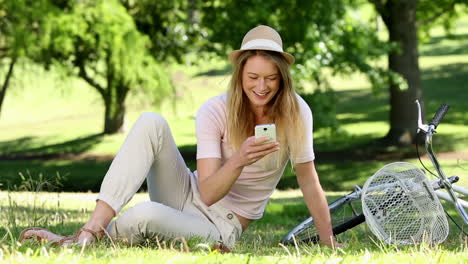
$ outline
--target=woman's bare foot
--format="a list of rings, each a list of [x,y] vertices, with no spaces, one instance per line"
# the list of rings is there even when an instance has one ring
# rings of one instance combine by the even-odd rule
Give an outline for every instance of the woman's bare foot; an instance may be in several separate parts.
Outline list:
[[[99,240],[104,236],[104,232],[97,232],[93,230],[85,228],[81,228],[75,235],[67,236],[62,236],[54,233],[46,229],[42,228],[35,227],[23,230],[20,234],[19,241],[22,242],[33,239],[37,241],[43,241],[52,243],[54,245],[69,246],[76,245],[80,245],[82,246],[91,244]]]
[[[30,240],[33,239],[38,241],[53,242],[57,242],[65,238],[65,237],[54,233],[48,230],[47,229],[34,227],[35,228],[30,228],[23,230],[20,234],[19,241],[22,242],[26,240]]]

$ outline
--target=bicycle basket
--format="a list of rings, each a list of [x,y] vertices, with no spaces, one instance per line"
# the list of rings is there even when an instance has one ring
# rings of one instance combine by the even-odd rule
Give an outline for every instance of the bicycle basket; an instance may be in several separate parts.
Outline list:
[[[362,209],[369,227],[373,234],[388,244],[397,244],[401,245],[416,244],[423,242],[428,243],[439,243],[444,241],[448,234],[448,222],[443,210],[442,206],[424,173],[417,167],[411,163],[403,162],[397,162],[386,165],[382,168],[366,181],[362,191]]]

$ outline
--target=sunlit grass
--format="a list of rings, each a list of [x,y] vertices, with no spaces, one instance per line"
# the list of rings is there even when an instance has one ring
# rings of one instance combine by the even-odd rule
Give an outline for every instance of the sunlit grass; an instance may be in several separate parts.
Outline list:
[[[232,254],[221,254],[210,251],[202,242],[188,241],[188,248],[177,244],[151,244],[131,247],[117,242],[101,242],[90,248],[73,247],[61,248],[46,244],[30,243],[20,244],[15,242],[21,229],[34,223],[64,235],[73,233],[85,222],[94,206],[95,193],[66,193],[0,192],[0,207],[3,212],[0,216],[0,262],[13,263],[37,262],[44,263],[102,263],[111,261],[121,263],[154,263],[155,259],[160,263],[168,262],[175,263],[332,263],[389,263],[389,258],[395,263],[464,263],[467,259],[467,243],[457,235],[457,231],[452,229],[449,239],[441,245],[395,246],[385,245],[375,239],[363,223],[343,236],[339,236],[339,240],[344,243],[344,247],[336,250],[315,245],[304,245],[284,247],[278,244],[279,239],[292,227],[307,216],[307,211],[297,190],[290,191],[275,191],[267,208],[264,218],[256,222],[244,233],[243,238],[233,250]],[[125,209],[148,198],[147,193],[138,193]],[[343,194],[334,192],[326,195],[332,200]],[[15,225],[12,224],[11,219],[15,219]],[[32,210],[36,210],[33,215]]]

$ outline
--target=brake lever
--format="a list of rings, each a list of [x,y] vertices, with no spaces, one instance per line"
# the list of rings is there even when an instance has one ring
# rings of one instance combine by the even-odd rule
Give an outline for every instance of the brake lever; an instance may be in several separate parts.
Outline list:
[[[415,101],[416,105],[417,103],[418,113],[418,128],[417,132],[418,134],[421,130],[427,133],[429,129],[429,125],[425,124],[422,123],[422,115],[421,106],[417,98]]]

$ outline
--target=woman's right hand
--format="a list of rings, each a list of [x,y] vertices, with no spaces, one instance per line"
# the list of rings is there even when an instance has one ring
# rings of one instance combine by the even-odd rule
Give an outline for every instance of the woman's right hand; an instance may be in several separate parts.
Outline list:
[[[269,137],[264,137],[256,138],[255,136],[251,136],[244,141],[240,148],[238,152],[240,162],[242,166],[246,166],[256,162],[265,156],[271,153],[275,152],[279,150],[279,142],[269,142]]]

